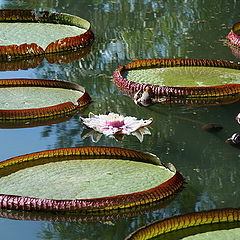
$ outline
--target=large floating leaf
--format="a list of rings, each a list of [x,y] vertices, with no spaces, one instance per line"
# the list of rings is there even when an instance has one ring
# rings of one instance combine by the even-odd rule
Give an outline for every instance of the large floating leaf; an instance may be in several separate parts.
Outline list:
[[[21,57],[25,57],[66,51],[75,51],[80,48],[85,47],[91,44],[94,38],[89,22],[79,17],[63,13],[52,13],[45,11],[17,10],[0,10],[0,60],[5,61]]]
[[[84,147],[80,148],[69,148],[52,150],[30,154],[17,157],[4,161],[0,163],[0,208],[30,210],[46,210],[53,211],[84,210],[90,211],[99,210],[108,210],[132,207],[158,201],[171,195],[182,187],[183,179],[181,175],[176,171],[172,165],[168,167],[164,166],[157,157],[151,154],[137,151],[117,148],[97,147]],[[10,204],[13,200],[15,204]]]
[[[150,164],[125,160],[111,159],[93,159],[91,160],[79,160],[65,161],[45,164],[24,169],[21,170],[4,177],[0,178],[0,193],[3,194],[24,196],[40,198],[57,199],[85,199],[107,197],[118,195],[128,194],[141,191],[158,186],[173,177],[174,173],[165,168]]]
[[[153,102],[174,102],[188,103],[196,100],[202,102],[209,99],[211,103],[215,99],[216,104],[227,102],[229,102],[228,98],[225,102],[225,98],[230,96],[231,98],[230,102],[239,100],[240,94],[240,64],[236,62],[202,59],[149,59],[145,60],[140,60],[131,62],[124,66],[119,66],[114,73],[114,79],[117,86],[125,93],[131,96],[136,96],[135,94],[143,93],[144,91],[151,92],[150,100]]]
[[[84,106],[90,102],[90,96],[86,93],[84,88],[78,84],[67,82],[50,80],[34,79],[0,79],[0,120],[26,119],[30,119],[43,118],[59,115],[63,115],[71,112],[75,110],[79,107]]]

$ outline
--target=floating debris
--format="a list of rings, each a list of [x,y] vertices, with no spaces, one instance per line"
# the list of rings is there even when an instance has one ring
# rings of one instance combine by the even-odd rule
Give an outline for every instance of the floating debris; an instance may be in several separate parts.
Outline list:
[[[226,140],[226,143],[228,143],[232,145],[236,145],[240,144],[240,134],[236,133],[234,133],[231,137]]]
[[[207,123],[209,124],[205,124],[202,128],[202,130],[204,130],[210,132],[215,132],[219,131],[223,129],[223,126],[219,124],[211,123]]]

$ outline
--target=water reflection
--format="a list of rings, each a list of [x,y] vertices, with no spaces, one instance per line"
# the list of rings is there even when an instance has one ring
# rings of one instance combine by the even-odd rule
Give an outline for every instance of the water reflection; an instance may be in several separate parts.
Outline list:
[[[31,68],[31,69],[39,67],[40,65],[43,61],[45,58],[47,62],[51,64],[67,64],[77,60],[84,57],[91,51],[91,47],[86,47],[79,50],[71,52],[60,53],[48,54],[39,56],[31,57],[22,57],[18,59],[14,60],[6,61],[1,61],[0,64],[0,71],[10,71],[27,70]]]
[[[42,239],[87,239],[91,240],[102,239],[106,240],[119,239],[124,239],[127,231],[129,233],[141,226],[161,218],[166,217],[173,215],[179,214],[178,207],[177,205],[173,205],[171,210],[167,207],[158,211],[158,212],[154,211],[143,215],[145,217],[141,219],[138,217],[131,217],[127,219],[115,220],[105,220],[97,222],[79,223],[70,223],[66,222],[58,223],[46,223],[42,225],[41,232],[39,232],[38,237]]]

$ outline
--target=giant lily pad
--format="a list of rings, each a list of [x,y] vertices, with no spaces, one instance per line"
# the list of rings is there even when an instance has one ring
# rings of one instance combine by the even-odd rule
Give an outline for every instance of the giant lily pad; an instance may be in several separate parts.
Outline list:
[[[183,181],[181,174],[177,172],[173,166],[169,167],[164,166],[158,158],[152,154],[125,149],[104,147],[84,147],[80,148],[71,148],[51,150],[20,156],[4,161],[0,163],[0,208],[16,210],[29,210],[62,211],[83,210],[87,211],[102,210],[111,210],[132,207],[152,203],[170,196],[182,187]]]
[[[127,237],[126,240],[136,240],[165,239],[212,239],[210,240],[216,239],[220,240],[231,239],[238,239],[240,232],[240,209],[230,209],[219,209],[207,211],[200,212],[190,213],[183,215],[176,216],[164,219],[151,224],[136,231]]]
[[[127,65],[118,67],[114,74],[115,84],[121,89],[132,96],[138,91],[144,91],[147,87],[150,88],[156,101],[166,101],[178,101],[178,99],[203,99],[222,98],[232,96],[239,100],[240,92],[240,64],[232,62],[212,60],[182,59],[149,59],[147,60],[141,60],[132,62]]]
[[[26,57],[48,53],[68,51],[73,51],[91,44],[94,38],[89,22],[79,17],[63,13],[52,13],[45,11],[40,11],[38,12],[30,10],[0,10],[0,60],[11,60],[20,57]]]
[[[90,96],[88,95],[83,87],[77,84],[68,82],[60,81],[37,79],[0,79],[0,121],[23,120],[30,119],[28,120],[43,118],[49,118],[57,116],[60,117],[75,111],[77,109],[84,106],[90,102]]]

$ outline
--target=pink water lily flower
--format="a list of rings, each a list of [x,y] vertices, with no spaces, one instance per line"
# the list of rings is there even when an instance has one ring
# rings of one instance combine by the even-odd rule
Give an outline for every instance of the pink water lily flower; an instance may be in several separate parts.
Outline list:
[[[80,117],[80,118],[86,126],[98,132],[108,136],[116,134],[124,134],[129,135],[133,133],[134,133],[141,128],[148,126],[152,123],[152,119],[144,120],[143,119],[139,120],[135,117],[125,117],[121,115],[114,113],[110,113],[107,115],[94,115],[93,113],[89,113],[89,118],[84,118]]]

